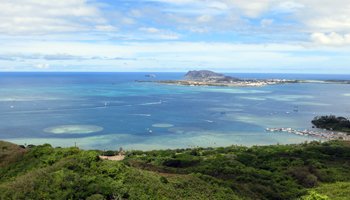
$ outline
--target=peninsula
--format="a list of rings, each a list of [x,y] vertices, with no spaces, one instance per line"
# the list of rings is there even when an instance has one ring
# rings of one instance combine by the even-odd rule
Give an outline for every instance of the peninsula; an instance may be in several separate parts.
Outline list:
[[[186,85],[191,86],[225,86],[229,87],[242,86],[256,86],[254,87],[269,85],[289,83],[298,83],[298,80],[276,79],[242,79],[233,77],[207,70],[194,70],[192,71],[188,71],[185,75],[183,80],[169,80],[147,81],[136,81],[139,82],[154,82],[166,84]]]
[[[215,86],[238,87],[245,87],[243,86],[252,87],[257,87],[269,85],[283,84],[292,83],[308,83],[331,84],[350,84],[350,80],[308,80],[286,79],[242,79],[230,76],[227,76],[223,74],[207,70],[194,70],[192,71],[188,71],[181,80],[136,80],[136,82],[154,82],[164,84],[169,84],[191,86]],[[144,76],[150,78],[149,74]],[[153,79],[156,76],[152,76]]]

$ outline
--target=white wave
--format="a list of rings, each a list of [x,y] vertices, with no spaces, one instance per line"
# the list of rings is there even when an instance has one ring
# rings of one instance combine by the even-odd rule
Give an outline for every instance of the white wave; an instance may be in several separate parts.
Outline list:
[[[15,96],[17,97],[0,97],[0,102],[15,102],[32,101],[43,101],[58,100],[62,100],[62,98],[52,97],[19,97]]]
[[[165,123],[155,123],[157,124],[153,124],[152,127],[161,128],[169,128],[175,126],[173,124]]]
[[[161,101],[157,101],[159,102],[153,102],[138,104],[139,105],[145,106],[150,105],[156,105],[164,103]]]
[[[92,125],[62,125],[58,126],[50,127],[44,129],[44,132],[56,134],[85,134],[90,133],[99,132],[103,130],[103,128],[98,126]]]
[[[129,114],[132,115],[137,116],[141,116],[150,117],[152,115],[150,114]]]

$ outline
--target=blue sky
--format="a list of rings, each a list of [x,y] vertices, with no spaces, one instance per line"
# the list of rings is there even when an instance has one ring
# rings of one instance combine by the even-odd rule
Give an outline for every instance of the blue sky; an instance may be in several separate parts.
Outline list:
[[[350,4],[348,0],[306,0],[186,0],[104,0],[100,1],[76,0],[47,1],[43,0],[0,0],[0,71],[185,71],[195,69],[208,69],[224,72],[249,72],[306,73],[350,73]]]

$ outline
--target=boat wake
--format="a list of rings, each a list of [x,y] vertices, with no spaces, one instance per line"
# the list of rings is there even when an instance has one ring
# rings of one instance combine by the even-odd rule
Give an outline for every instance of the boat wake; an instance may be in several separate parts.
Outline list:
[[[139,105],[143,106],[152,105],[156,105],[161,104],[164,102],[160,100],[161,101],[153,102],[138,104]]]

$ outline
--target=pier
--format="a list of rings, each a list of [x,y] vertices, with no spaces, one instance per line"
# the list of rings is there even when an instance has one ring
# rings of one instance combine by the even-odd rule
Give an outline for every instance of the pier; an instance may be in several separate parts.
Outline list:
[[[317,137],[328,140],[345,140],[350,141],[350,135],[347,135],[349,134],[343,132],[339,132],[323,130],[309,130],[307,129],[303,130],[299,130],[291,128],[266,128],[266,131],[269,132],[278,132],[282,133],[282,132],[294,134],[296,135],[307,136]]]

